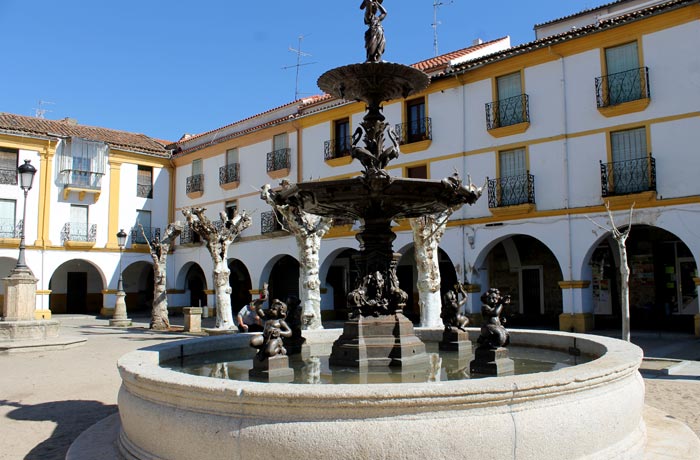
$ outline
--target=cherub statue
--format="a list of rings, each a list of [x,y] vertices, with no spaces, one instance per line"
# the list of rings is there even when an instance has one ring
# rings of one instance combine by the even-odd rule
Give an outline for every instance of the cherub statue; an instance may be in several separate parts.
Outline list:
[[[445,327],[445,331],[457,331],[454,329],[465,331],[470,320],[460,312],[467,299],[466,292],[462,284],[458,283],[455,286],[455,290],[448,291],[443,298],[441,313],[440,317],[442,318]],[[459,298],[460,294],[462,296],[461,301]]]
[[[262,335],[258,335],[251,338],[250,345],[258,350],[256,357],[258,360],[263,361],[278,355],[286,355],[286,350],[283,343],[283,338],[292,336],[292,332],[285,320],[287,313],[287,307],[285,303],[275,298],[267,311],[261,312],[266,319]]]
[[[490,288],[481,296],[482,306],[481,310],[484,322],[481,328],[481,334],[477,341],[481,346],[485,346],[493,349],[506,346],[508,345],[510,340],[508,332],[502,324],[506,319],[501,320],[500,316],[505,305],[510,304],[511,300],[509,295],[502,296],[497,288]]]

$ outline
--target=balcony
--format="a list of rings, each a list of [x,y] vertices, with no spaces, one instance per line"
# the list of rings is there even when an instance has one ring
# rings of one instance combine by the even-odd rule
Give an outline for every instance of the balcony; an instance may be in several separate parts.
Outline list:
[[[645,109],[648,105],[650,101],[650,92],[647,66],[639,68],[599,77],[595,79],[597,105],[599,112],[605,116],[615,116],[623,114],[637,112]]]
[[[656,195],[656,175],[655,160],[650,154],[649,156],[631,160],[604,163],[600,162],[601,174],[601,193],[603,198],[626,197],[633,200],[653,199]]]
[[[180,245],[194,244],[201,242],[199,235],[194,231],[190,225],[185,225],[180,235]]]
[[[63,185],[63,198],[67,199],[71,192],[77,192],[81,202],[87,193],[93,195],[94,202],[97,202],[101,192],[101,185],[103,173],[92,171],[67,169],[60,171],[59,177],[59,183]]]
[[[139,225],[131,228],[131,236],[133,244],[142,244],[144,245],[152,241],[156,238],[160,239],[161,233],[160,228],[150,227],[143,227],[143,234]]]
[[[228,164],[219,168],[219,183],[221,187],[227,190],[237,188],[240,183],[240,163],[231,163],[233,164]]]
[[[20,239],[22,234],[23,226],[23,221],[21,220],[15,222],[14,219],[0,219],[0,240],[7,239]]]
[[[493,215],[508,215],[526,213],[530,212],[534,210],[535,202],[535,194],[534,177],[528,171],[524,174],[492,179],[487,178],[488,184],[488,205]]]
[[[432,140],[432,121],[430,117],[420,119],[401,124],[397,124],[394,129],[397,139],[401,147],[402,153],[411,153],[428,148]]]
[[[487,129],[492,136],[497,137],[502,137],[521,133],[526,131],[530,125],[529,108],[529,97],[526,93],[520,95],[485,104]]]
[[[63,229],[61,231],[61,241],[64,246],[68,248],[83,249],[87,249],[91,248],[95,245],[97,228],[96,224],[79,223],[73,222],[64,223]]]
[[[352,149],[352,136],[347,136],[336,139],[328,140],[324,142],[324,159],[330,166],[338,166],[351,163],[352,159],[351,155]]]
[[[0,184],[11,185],[17,185],[17,168],[13,169],[0,169]]]
[[[196,174],[198,175],[193,175],[186,178],[186,193],[189,198],[198,198],[203,195],[204,187],[204,174]]]
[[[284,230],[280,224],[281,216],[276,216],[274,211],[261,212],[261,234],[268,234],[279,231]]]
[[[269,176],[274,179],[279,179],[285,177],[289,174],[291,166],[291,148],[283,148],[267,153],[267,165],[266,169]]]

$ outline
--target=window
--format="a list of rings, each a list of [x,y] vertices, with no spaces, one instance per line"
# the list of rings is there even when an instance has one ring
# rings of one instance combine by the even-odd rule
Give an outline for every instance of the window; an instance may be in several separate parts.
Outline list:
[[[89,207],[81,205],[71,205],[70,210],[70,223],[69,240],[74,241],[88,241],[88,227]]]
[[[18,227],[16,221],[16,201],[14,200],[0,199],[0,238],[18,238],[19,236]]]
[[[225,204],[225,211],[228,218],[228,219],[232,219],[236,213],[237,209],[237,201],[227,201]]]
[[[226,151],[225,156],[225,165],[219,168],[219,184],[222,185],[240,182],[239,154],[237,147]]]
[[[534,185],[527,170],[525,148],[518,148],[499,152],[498,158],[499,164],[499,179],[489,181],[489,207],[498,207],[511,206],[534,202]]]
[[[421,98],[406,102],[407,128],[407,143],[416,142],[427,139],[425,100]]]
[[[186,193],[188,194],[192,193],[203,192],[203,167],[201,158],[193,160],[191,169],[192,173],[186,180]],[[197,194],[201,197],[201,193]]]
[[[334,121],[334,140],[335,154],[333,157],[337,158],[338,157],[345,156],[350,154],[351,143],[350,126],[349,119],[346,119]]]
[[[16,149],[12,149],[0,148],[0,184],[17,185],[18,152]]]
[[[152,198],[153,186],[153,168],[149,166],[138,165],[137,178],[137,197],[146,198]]]
[[[137,224],[135,229],[135,233],[134,242],[138,244],[145,244],[146,242],[142,233],[139,227],[139,225],[143,227],[143,232],[150,241],[154,235],[154,230],[151,226],[151,211],[145,210],[137,210]]]
[[[607,186],[607,190],[604,190],[604,195],[615,194],[627,194],[648,191],[655,188],[651,183],[655,165],[647,150],[646,128],[642,127],[623,131],[611,132],[610,136],[612,163],[607,165],[603,165],[603,172],[604,182]]]
[[[496,78],[497,96],[498,100],[494,119],[495,123],[495,127],[509,126],[527,121],[525,117],[524,105],[521,74],[520,71]]]
[[[284,149],[288,148],[288,135],[285,133],[281,134],[279,134],[274,136],[273,141],[273,150],[276,150],[275,151]]]
[[[268,173],[278,171],[282,171],[283,174],[287,174],[290,167],[290,150],[288,147],[288,133],[282,133],[284,134],[275,135],[273,139],[273,152],[268,152],[267,159],[267,163],[266,167]]]
[[[428,179],[427,165],[418,165],[420,166],[406,167],[406,177],[409,178],[424,179]]]
[[[639,57],[638,53],[637,42],[633,42],[627,44],[605,49],[605,58],[607,73],[607,83],[608,105],[614,105],[629,101],[636,100],[641,98],[641,88],[638,69],[639,69]]]
[[[75,187],[83,189],[94,189],[99,190],[101,187],[101,179],[105,172],[105,168],[106,160],[109,148],[105,143],[74,137],[60,143],[59,166],[60,182],[66,187]]]

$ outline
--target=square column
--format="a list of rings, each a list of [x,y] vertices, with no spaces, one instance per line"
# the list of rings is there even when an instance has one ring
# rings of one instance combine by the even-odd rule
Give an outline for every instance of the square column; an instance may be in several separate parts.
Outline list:
[[[594,327],[594,321],[592,295],[591,282],[587,280],[569,280],[565,281],[560,281],[559,285],[562,290],[563,312],[559,317],[559,326],[561,331],[581,332],[579,333],[590,332]]]

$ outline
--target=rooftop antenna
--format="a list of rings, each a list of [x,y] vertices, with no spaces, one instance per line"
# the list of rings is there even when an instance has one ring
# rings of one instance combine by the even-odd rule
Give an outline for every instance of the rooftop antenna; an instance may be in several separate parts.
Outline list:
[[[297,56],[297,63],[293,65],[282,67],[282,69],[296,68],[296,72],[295,91],[294,99],[295,101],[299,99],[299,79],[300,67],[308,65],[315,64],[315,62],[305,63],[301,62],[303,57],[309,57],[313,55],[301,51],[302,46],[302,42],[305,37],[304,35],[299,35],[298,39],[299,43],[298,48],[296,49],[289,46],[288,51],[295,53]]]
[[[438,10],[440,6],[449,5],[453,3],[453,0],[446,2],[439,0],[433,0],[434,18],[432,25],[434,32],[434,38],[433,42],[434,50],[434,56],[439,56],[438,45],[438,25],[442,23],[437,20]]]
[[[35,112],[35,117],[43,119],[46,112],[50,112],[51,111],[43,107],[45,105],[51,104],[53,105],[55,103],[49,101],[39,100],[37,106],[38,104],[38,108],[34,108]]]

